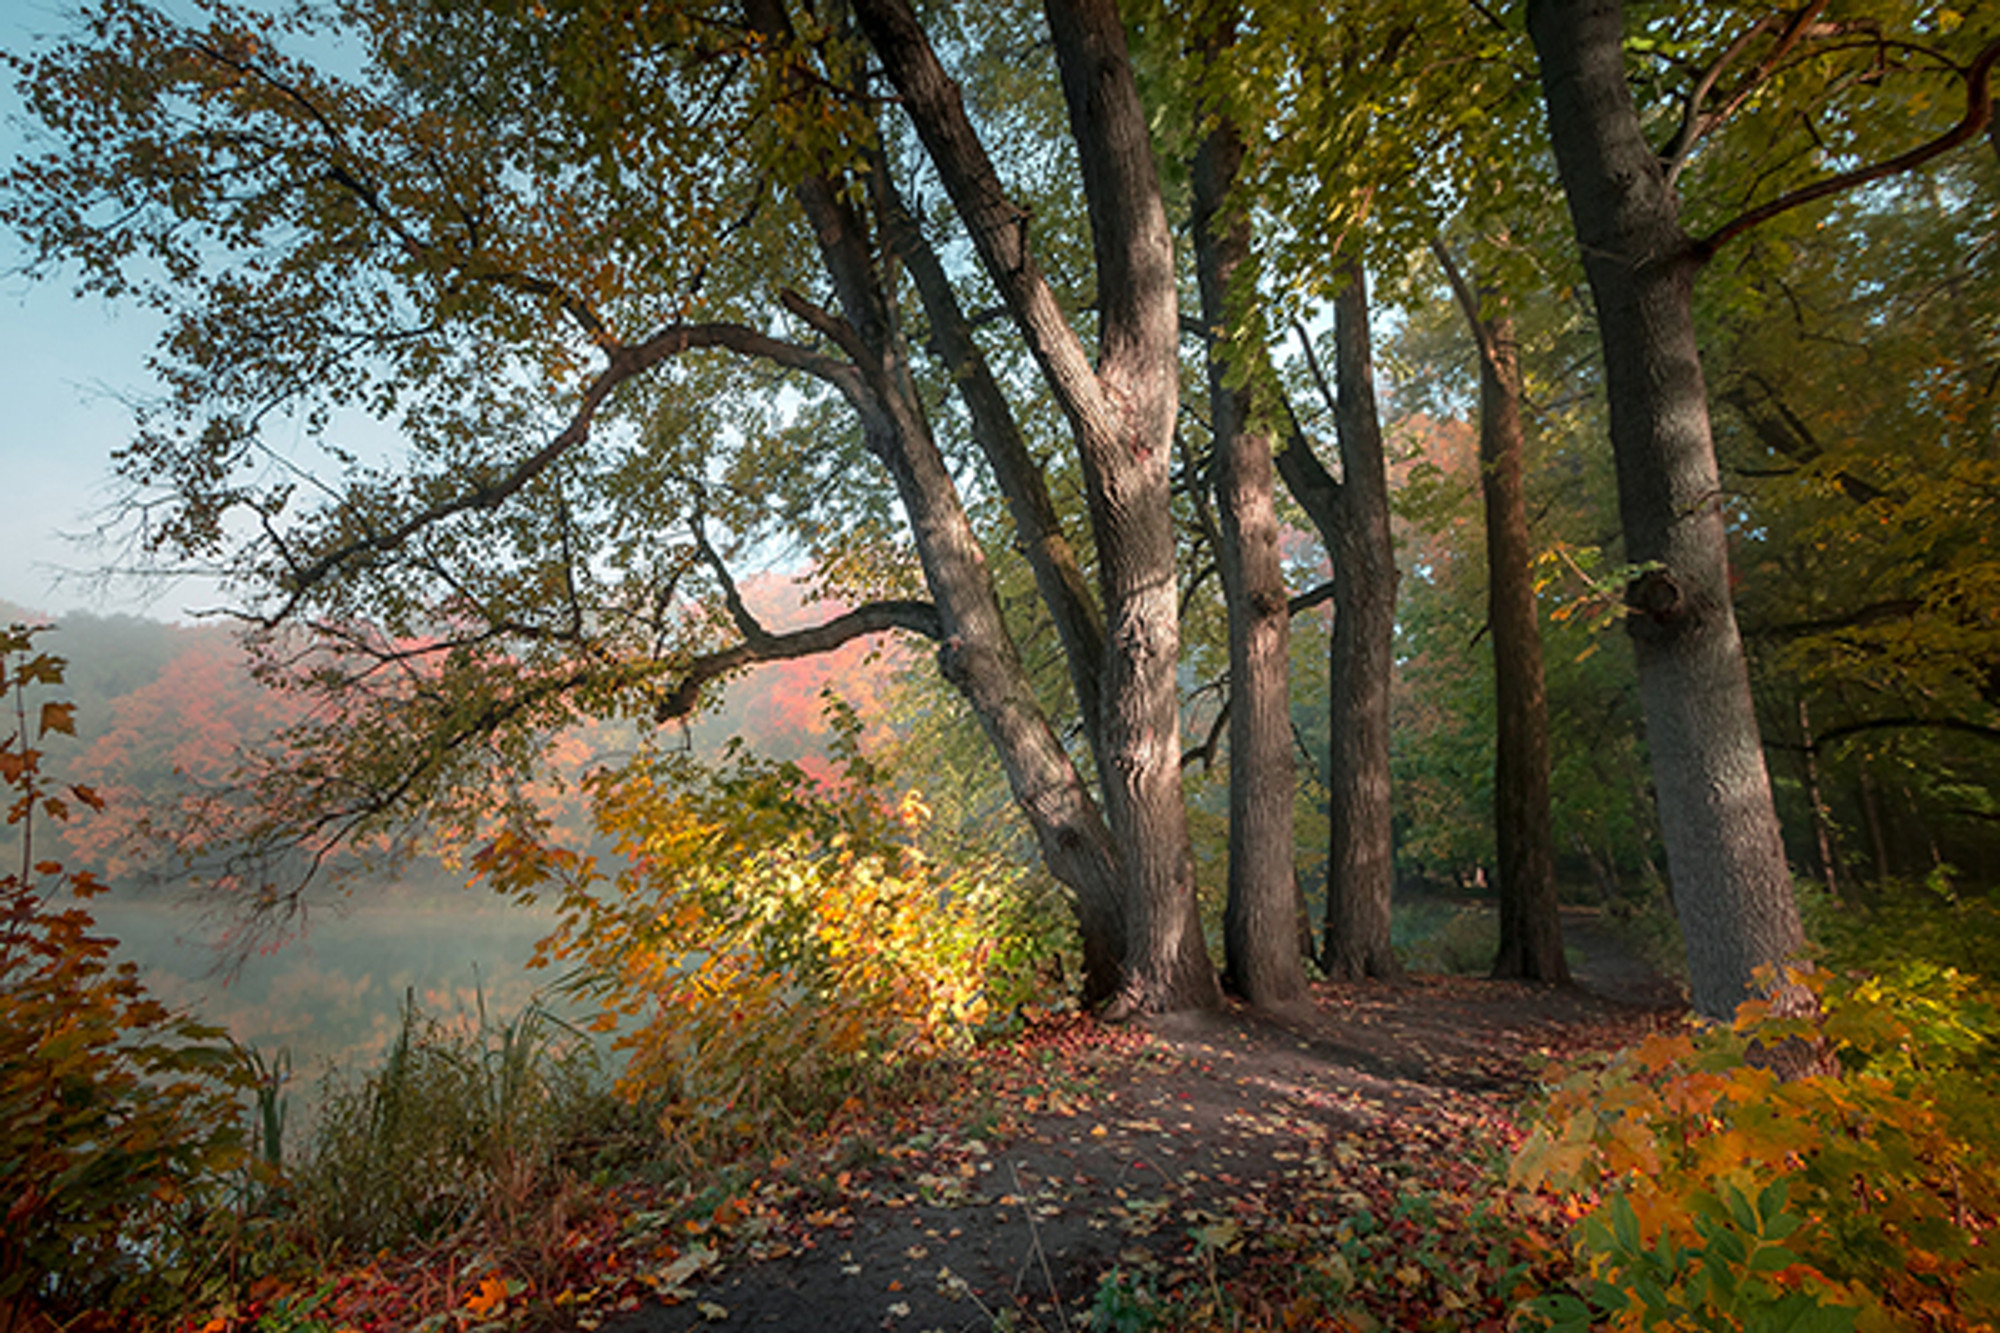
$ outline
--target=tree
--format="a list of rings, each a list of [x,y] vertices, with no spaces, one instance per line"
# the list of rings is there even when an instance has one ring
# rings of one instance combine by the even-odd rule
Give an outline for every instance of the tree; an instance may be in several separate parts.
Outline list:
[[[1204,330],[1208,341],[1210,425],[1221,540],[1218,554],[1227,610],[1229,650],[1229,878],[1224,920],[1225,980],[1231,989],[1257,1005],[1285,1004],[1305,994],[1305,979],[1298,948],[1298,890],[1294,867],[1292,740],[1288,683],[1290,613],[1280,551],[1271,440],[1254,397],[1262,348],[1231,347],[1231,292],[1249,259],[1251,226],[1239,208],[1231,209],[1228,193],[1239,177],[1245,147],[1228,110],[1217,109],[1199,144],[1192,171],[1193,227]],[[1200,62],[1208,75],[1225,69],[1234,34],[1234,15],[1205,14]]]
[[[346,81],[284,56],[285,25],[216,7],[206,27],[183,27],[130,0],[107,0],[85,35],[18,66],[35,113],[60,133],[62,149],[13,173],[8,214],[50,265],[80,263],[83,287],[158,300],[176,320],[161,363],[169,395],[121,462],[125,477],[150,499],[155,547],[226,564],[275,677],[321,698],[321,714],[285,738],[304,758],[267,770],[218,877],[270,881],[270,857],[295,851],[310,870],[338,847],[408,828],[419,813],[463,837],[527,813],[492,798],[488,776],[532,763],[537,737],[586,714],[673,717],[716,676],[895,628],[936,639],[941,667],[981,721],[1050,867],[1073,890],[1085,939],[1087,998],[1134,1010],[1209,1004],[1214,980],[1198,927],[1178,771],[1177,622],[1169,478],[1178,340],[1171,239],[1115,6],[1055,6],[1048,17],[1091,224],[1099,325],[1094,366],[925,30],[905,4],[857,4],[858,36],[777,3],[462,10],[382,2],[345,12],[369,51],[360,79]],[[973,363],[951,340],[952,306],[892,185],[912,134],[947,190],[1019,337],[1066,416],[1082,468],[1103,612],[1091,607],[1027,450],[1007,441],[990,396],[967,413],[1070,650],[1102,795],[1093,793],[1035,696],[995,597],[987,555],[934,430],[910,352],[901,276],[906,263],[947,362]],[[341,477],[262,485],[266,420],[293,411],[315,435],[355,408],[394,419],[413,451],[400,469],[334,450]],[[783,534],[819,565],[823,590],[862,603],[826,624],[775,634],[735,596],[730,559]],[[900,88],[897,117],[878,116],[861,42]],[[705,592],[720,615],[682,609]]]
[[[1922,149],[1873,167],[1814,182],[1747,211],[1697,241],[1682,227],[1677,182],[1688,149],[1724,115],[1706,112],[1702,98],[1750,41],[1769,38],[1765,72],[1808,35],[1820,6],[1748,26],[1688,98],[1676,141],[1664,154],[1648,143],[1626,75],[1624,7],[1615,0],[1537,0],[1528,11],[1559,170],[1596,306],[1604,357],[1627,558],[1641,569],[1626,591],[1654,771],[1696,1008],[1711,1017],[1726,1017],[1750,989],[1756,969],[1782,963],[1799,951],[1802,936],[1763,758],[1731,596],[1722,497],[1693,315],[1693,280],[1719,245],[1779,213],[1920,162],[1985,126],[1985,79],[1994,54],[1983,54],[1968,76],[1973,103],[1960,127]]]
[[[1500,937],[1493,975],[1559,983],[1570,979],[1562,945],[1550,808],[1550,751],[1547,702],[1525,487],[1522,376],[1513,316],[1499,293],[1472,288],[1443,244],[1433,244],[1478,348],[1480,368],[1479,465],[1485,520],[1488,579],[1488,626],[1493,650],[1496,703],[1494,823],[1498,856]]]
[[[1335,299],[1336,383],[1329,386],[1313,364],[1322,395],[1333,409],[1342,471],[1337,481],[1319,461],[1301,432],[1295,435],[1276,460],[1288,486],[1319,530],[1331,553],[1334,573],[1334,623],[1329,659],[1329,854],[1322,968],[1333,979],[1394,978],[1402,972],[1391,945],[1390,916],[1394,871],[1389,762],[1390,694],[1397,573],[1391,536],[1386,461],[1375,398],[1366,288],[1358,263]]]

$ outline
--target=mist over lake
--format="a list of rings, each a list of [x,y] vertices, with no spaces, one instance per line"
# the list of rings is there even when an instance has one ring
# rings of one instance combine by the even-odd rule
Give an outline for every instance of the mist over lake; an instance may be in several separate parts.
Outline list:
[[[406,996],[430,1017],[476,1022],[481,1008],[496,1024],[510,1021],[557,979],[561,968],[527,969],[536,942],[554,925],[551,911],[501,902],[479,889],[415,897],[390,891],[361,892],[350,902],[312,912],[305,934],[271,953],[252,956],[231,974],[212,944],[211,924],[196,910],[162,901],[119,901],[115,894],[92,905],[102,931],[119,939],[119,955],[138,964],[145,986],[164,1002],[227,1028],[232,1037],[271,1059],[288,1050],[295,1072],[291,1090],[295,1117],[316,1104],[315,1090],[331,1068],[359,1073],[376,1065],[398,1032]],[[573,1017],[577,1007],[551,1002],[556,1012]]]

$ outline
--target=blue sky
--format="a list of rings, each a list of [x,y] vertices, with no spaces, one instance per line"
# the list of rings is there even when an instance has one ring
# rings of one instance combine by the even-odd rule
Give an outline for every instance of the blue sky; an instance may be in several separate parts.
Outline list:
[[[93,576],[117,554],[72,539],[96,530],[113,496],[111,454],[128,440],[133,420],[127,402],[152,392],[145,360],[159,329],[158,321],[145,311],[73,295],[74,272],[34,281],[22,272],[28,255],[15,235],[0,228],[0,476],[6,483],[0,506],[0,598],[49,614],[76,609],[141,613],[164,619],[182,619],[215,601],[209,588],[190,582],[116,580],[107,585]],[[18,54],[32,49],[36,38],[63,29],[65,6],[56,0],[8,0],[0,6],[0,46]],[[9,167],[32,145],[11,77],[0,81],[0,162]]]

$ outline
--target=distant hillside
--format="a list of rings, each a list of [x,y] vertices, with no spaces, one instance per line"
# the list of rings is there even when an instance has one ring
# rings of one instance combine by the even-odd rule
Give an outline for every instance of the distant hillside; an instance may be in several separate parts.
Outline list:
[[[48,772],[94,786],[112,806],[107,816],[81,818],[59,832],[37,831],[38,849],[46,847],[79,866],[90,866],[115,882],[129,870],[123,846],[132,815],[188,780],[213,783],[226,777],[238,750],[258,744],[297,716],[295,700],[258,687],[230,631],[221,625],[186,627],[133,616],[72,613],[52,618],[0,600],[0,623],[55,624],[37,646],[68,659],[64,695],[77,704],[75,737],[51,736],[44,745]],[[799,761],[811,771],[823,762],[828,738],[821,693],[830,687],[854,708],[877,740],[887,735],[886,699],[911,653],[902,643],[858,641],[823,657],[763,666],[715,691],[720,698],[686,729],[696,753],[717,754],[732,737],[767,757]],[[803,604],[794,580],[770,575],[744,583],[744,599],[767,625],[787,627],[836,614],[843,608]],[[587,768],[591,735],[570,738],[571,761]],[[8,829],[0,834],[0,856],[19,846]]]

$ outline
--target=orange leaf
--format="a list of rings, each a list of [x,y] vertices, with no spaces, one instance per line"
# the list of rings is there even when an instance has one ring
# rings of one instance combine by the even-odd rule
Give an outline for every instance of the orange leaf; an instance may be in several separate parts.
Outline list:
[[[506,1281],[497,1274],[489,1276],[482,1281],[478,1290],[467,1299],[466,1308],[473,1316],[483,1319],[504,1308],[508,1294]]]
[[[52,731],[67,735],[75,735],[74,713],[76,706],[72,703],[49,701],[42,705],[40,716],[40,734],[45,736]]]

